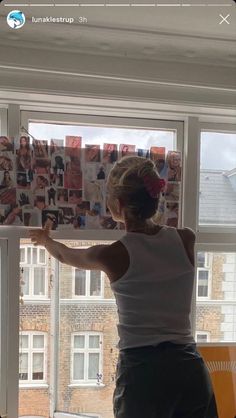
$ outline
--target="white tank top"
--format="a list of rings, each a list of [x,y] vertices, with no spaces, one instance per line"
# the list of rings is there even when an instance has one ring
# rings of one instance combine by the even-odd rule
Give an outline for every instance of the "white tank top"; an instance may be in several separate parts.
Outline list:
[[[119,322],[117,326],[120,340],[118,345],[118,349],[155,345],[165,341],[169,341],[179,344],[191,343],[195,342],[191,332],[190,314],[192,294],[194,281],[194,269],[188,257],[180,236],[175,228],[164,226],[154,235],[148,235],[143,233],[129,232],[120,240],[129,253],[130,262],[128,270],[121,278],[111,284],[117,304]]]

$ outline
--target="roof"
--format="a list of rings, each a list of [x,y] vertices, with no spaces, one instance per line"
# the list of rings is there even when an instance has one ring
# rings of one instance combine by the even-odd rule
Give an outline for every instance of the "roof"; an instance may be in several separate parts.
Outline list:
[[[228,171],[228,172],[220,170],[207,170],[205,169],[200,171],[200,194],[199,198],[200,214],[200,224],[204,224],[229,225],[236,224],[236,169]]]

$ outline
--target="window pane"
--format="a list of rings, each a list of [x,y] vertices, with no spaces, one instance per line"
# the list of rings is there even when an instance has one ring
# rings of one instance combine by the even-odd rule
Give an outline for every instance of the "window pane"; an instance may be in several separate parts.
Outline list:
[[[30,272],[29,267],[23,267],[22,270],[22,276],[24,284],[22,286],[22,290],[24,295],[29,295],[29,288]]]
[[[32,248],[32,263],[37,265],[37,248]]]
[[[196,328],[209,333],[209,338],[211,342],[231,342],[235,341],[236,323],[236,253],[207,252],[211,261],[209,271],[209,276],[212,279],[208,281],[208,286],[206,285],[207,281],[207,271],[199,271],[200,275],[200,280],[198,280],[198,291],[196,319],[197,319]],[[202,297],[208,297],[208,300],[203,300]]]
[[[203,252],[198,252],[197,257],[197,266],[200,267],[205,267],[205,253]]]
[[[27,264],[31,264],[31,249],[29,246],[27,249]]]
[[[28,380],[28,354],[26,353],[20,353],[19,358],[19,379],[22,380]]]
[[[201,132],[201,155],[200,178],[199,218],[199,223],[202,225],[236,225],[236,161],[235,157],[236,153],[236,134],[215,132]]]
[[[90,295],[93,296],[100,296],[101,294],[101,272],[99,271],[91,271],[90,274]]]
[[[74,356],[74,360],[73,375],[73,379],[76,380],[84,380],[84,354],[82,353],[75,353]]]
[[[42,335],[34,335],[33,338],[33,348],[44,348],[44,336]]]
[[[43,267],[34,267],[34,295],[45,295],[45,268]]]
[[[97,353],[90,353],[89,356],[89,363],[88,378],[91,379],[97,379],[97,375],[99,372],[99,354]]]
[[[81,335],[79,336],[74,336],[74,348],[84,348],[85,344],[85,337]]]
[[[75,295],[80,296],[85,296],[86,294],[86,271],[84,270],[76,269],[75,272]]]
[[[39,249],[39,262],[41,263],[45,263],[45,257],[46,253],[44,249]]]
[[[44,378],[44,354],[42,353],[33,353],[33,368],[32,379],[35,380],[43,380]]]
[[[208,341],[208,337],[207,334],[197,334],[196,341],[199,343],[204,343]]]
[[[23,349],[28,348],[28,336],[26,335],[20,335],[19,345],[20,349]]]
[[[25,262],[25,248],[21,248],[20,251],[20,260],[21,264],[23,262]]]
[[[100,337],[98,336],[89,336],[89,348],[99,348],[100,344]]]

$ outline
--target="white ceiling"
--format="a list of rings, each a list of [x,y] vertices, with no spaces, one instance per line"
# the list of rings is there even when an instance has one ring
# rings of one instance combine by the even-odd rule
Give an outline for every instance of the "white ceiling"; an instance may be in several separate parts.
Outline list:
[[[40,7],[20,7],[27,17],[27,23],[22,29],[13,31],[6,25],[6,15],[12,9],[5,4],[17,4],[17,1],[4,1],[0,8],[0,45],[11,46],[23,48],[34,48],[35,52],[39,49],[63,51],[80,54],[112,56],[124,58],[163,61],[184,62],[225,66],[229,67],[236,66],[236,8],[233,0],[223,0],[224,4],[233,4],[229,6],[155,7]],[[36,17],[55,16],[73,17],[84,16],[88,19],[88,24],[32,24],[31,20],[32,16]],[[221,20],[220,14],[225,15],[230,14],[229,20],[230,24],[225,23],[219,24]],[[191,0],[196,4],[203,1],[197,0]],[[222,0],[214,0],[214,2],[222,3]],[[167,3],[176,2],[171,0]]]

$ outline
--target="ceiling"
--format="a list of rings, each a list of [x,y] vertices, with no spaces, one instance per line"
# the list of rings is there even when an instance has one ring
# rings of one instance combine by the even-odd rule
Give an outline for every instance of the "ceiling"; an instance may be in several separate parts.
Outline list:
[[[211,0],[211,6],[196,6],[201,0],[192,0],[195,6],[190,7],[185,6],[139,7],[104,7],[82,7],[61,7],[38,7],[20,7],[26,16],[27,24],[20,30],[11,30],[6,23],[6,15],[15,7],[6,4],[17,5],[17,0],[1,2],[0,11],[0,45],[34,49],[36,54],[38,50],[64,51],[79,55],[80,54],[96,55],[145,60],[183,62],[231,67],[236,66],[236,6],[233,0]],[[73,17],[77,20],[79,16],[87,18],[87,23],[81,24],[77,22],[72,24],[62,23],[44,24],[32,23],[32,16],[36,18],[48,16],[61,17]],[[231,14],[228,18],[230,25],[225,22],[220,24],[221,19],[220,14],[224,16]],[[225,6],[212,6],[218,2]],[[169,0],[168,4],[177,2],[177,0]],[[43,0],[42,4],[50,3],[50,1]],[[94,3],[99,0],[93,0],[88,3]],[[72,0],[70,4],[79,3]]]

